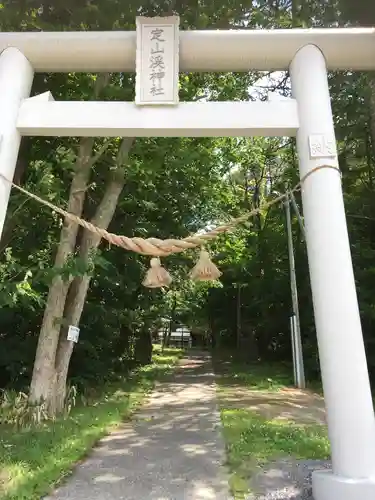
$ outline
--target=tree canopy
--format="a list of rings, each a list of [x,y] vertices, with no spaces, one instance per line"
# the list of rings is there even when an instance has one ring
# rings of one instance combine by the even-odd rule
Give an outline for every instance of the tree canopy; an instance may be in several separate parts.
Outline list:
[[[0,338],[0,387],[25,388],[31,384],[31,398],[48,398],[53,412],[62,408],[67,375],[70,383],[85,385],[113,377],[149,359],[151,337],[164,317],[176,324],[186,323],[195,331],[213,339],[214,346],[238,347],[247,359],[274,359],[291,362],[289,319],[291,306],[284,208],[278,204],[263,210],[235,231],[222,236],[211,245],[212,256],[223,273],[220,284],[190,282],[188,274],[198,256],[194,250],[169,257],[165,263],[174,278],[170,290],[149,290],[140,285],[150,260],[109,245],[42,206],[13,190],[4,232],[0,242]],[[284,192],[286,183],[295,184],[299,174],[294,140],[283,138],[155,138],[131,139],[24,138],[14,179],[28,190],[112,232],[130,236],[183,237],[263,205],[274,192]],[[367,24],[372,19],[371,2],[357,2],[355,12],[349,8],[352,2],[253,1],[207,1],[123,2],[117,0],[45,2],[7,0],[0,3],[0,27],[1,31],[62,30],[134,30],[136,15],[180,14],[182,29],[276,28]],[[372,377],[375,373],[375,348],[372,334],[375,318],[373,299],[375,244],[375,145],[375,81],[371,73],[333,72],[329,77],[351,243],[368,359]],[[180,97],[181,101],[266,99],[268,93],[290,94],[288,75],[266,75],[256,72],[240,74],[180,73]],[[134,74],[36,74],[32,94],[50,90],[56,99],[93,100],[134,100]],[[320,376],[305,244],[295,217],[293,225],[305,363],[310,377]],[[73,324],[81,327],[80,342],[74,347],[66,340],[67,326]]]

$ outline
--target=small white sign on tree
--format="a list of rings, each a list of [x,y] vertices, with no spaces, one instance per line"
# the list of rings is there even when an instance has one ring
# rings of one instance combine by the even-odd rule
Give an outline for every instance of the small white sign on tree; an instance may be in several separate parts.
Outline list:
[[[156,17],[152,18],[142,17],[136,17],[137,40],[136,63],[136,96],[135,101],[137,105],[177,105],[179,101],[178,92],[179,64],[179,16],[172,16],[170,17]]]
[[[78,327],[70,325],[68,329],[67,341],[68,340],[77,343],[78,341],[80,330]]]

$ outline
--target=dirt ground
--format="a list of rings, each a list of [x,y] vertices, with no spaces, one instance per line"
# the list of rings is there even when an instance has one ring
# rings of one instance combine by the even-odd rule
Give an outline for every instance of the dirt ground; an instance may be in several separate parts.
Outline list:
[[[305,391],[293,388],[286,388],[275,392],[247,389],[240,386],[232,386],[224,389],[223,397],[228,405],[234,408],[245,409],[253,411],[269,420],[286,420],[294,422],[301,425],[317,424],[326,425],[324,400],[322,396],[313,392],[307,390]]]

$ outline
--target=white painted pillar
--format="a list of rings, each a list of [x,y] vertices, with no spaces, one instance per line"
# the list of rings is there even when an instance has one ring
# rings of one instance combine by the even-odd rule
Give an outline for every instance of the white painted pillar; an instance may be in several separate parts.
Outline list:
[[[306,238],[317,334],[333,466],[333,472],[318,472],[313,475],[314,500],[373,500],[375,496],[375,421],[365,353],[344,208],[340,174],[338,170],[326,168],[314,173],[304,183],[302,194],[306,231]],[[297,52],[290,66],[293,95],[298,101],[300,126],[297,136],[297,144],[301,177],[318,165],[338,167],[338,163],[325,60],[323,55],[315,45],[307,45]],[[315,146],[314,153],[309,146],[309,138]]]
[[[16,123],[21,100],[29,97],[33,78],[33,69],[29,62],[19,50],[10,46],[0,54],[0,174],[13,181],[21,138],[21,136],[16,128]],[[8,204],[11,187],[0,175],[0,238],[2,233]]]

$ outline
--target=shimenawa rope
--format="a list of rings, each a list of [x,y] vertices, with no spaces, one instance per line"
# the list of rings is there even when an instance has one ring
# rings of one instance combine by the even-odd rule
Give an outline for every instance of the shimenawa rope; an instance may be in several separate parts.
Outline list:
[[[175,253],[202,246],[207,242],[232,229],[236,226],[246,221],[252,216],[281,201],[288,196],[288,192],[295,192],[299,190],[308,177],[317,171],[326,168],[334,169],[340,172],[339,168],[331,165],[321,165],[312,169],[305,175],[301,179],[294,187],[287,192],[280,195],[256,209],[250,211],[239,217],[232,219],[226,223],[206,232],[201,234],[197,234],[180,239],[167,239],[163,240],[155,238],[128,237],[123,235],[118,235],[97,227],[91,223],[59,207],[14,183],[1,174],[0,177],[7,181],[16,189],[30,198],[48,207],[62,216],[74,222],[84,228],[95,233],[112,244],[122,248],[139,254],[157,257],[167,256]]]

